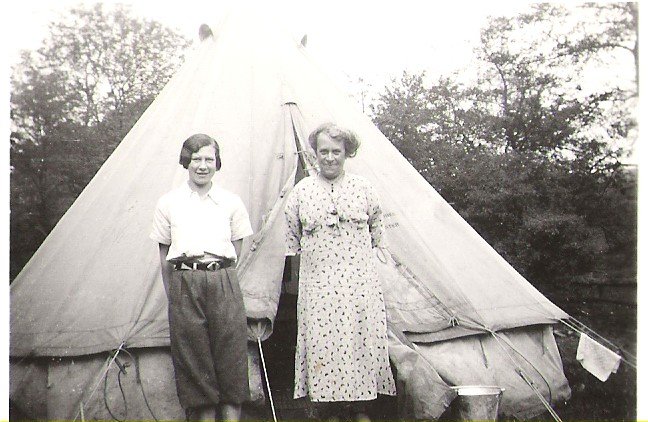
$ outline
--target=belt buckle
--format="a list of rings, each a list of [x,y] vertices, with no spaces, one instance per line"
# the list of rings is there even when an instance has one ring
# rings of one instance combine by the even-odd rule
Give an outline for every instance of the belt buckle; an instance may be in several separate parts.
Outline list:
[[[193,270],[197,270],[198,268],[198,264],[197,262],[193,262],[192,264],[191,262],[191,267]]]
[[[220,267],[220,265],[218,261],[214,261],[207,264],[206,268],[213,271],[218,270]]]

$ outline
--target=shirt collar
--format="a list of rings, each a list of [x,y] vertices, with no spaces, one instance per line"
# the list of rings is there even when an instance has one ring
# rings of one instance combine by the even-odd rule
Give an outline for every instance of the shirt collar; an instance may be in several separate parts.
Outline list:
[[[212,181],[212,185],[210,189],[207,194],[207,195],[214,203],[218,204],[221,191],[221,188],[219,187]],[[198,195],[197,192],[193,191],[189,185],[186,181],[183,185],[183,189],[188,196],[194,195]]]

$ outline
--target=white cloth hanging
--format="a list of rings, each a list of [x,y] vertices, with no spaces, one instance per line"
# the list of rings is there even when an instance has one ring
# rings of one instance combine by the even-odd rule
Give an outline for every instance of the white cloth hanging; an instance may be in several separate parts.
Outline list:
[[[576,358],[586,370],[596,377],[601,381],[606,381],[611,373],[616,373],[620,364],[621,357],[604,346],[594,340],[584,333],[581,333],[576,355]]]

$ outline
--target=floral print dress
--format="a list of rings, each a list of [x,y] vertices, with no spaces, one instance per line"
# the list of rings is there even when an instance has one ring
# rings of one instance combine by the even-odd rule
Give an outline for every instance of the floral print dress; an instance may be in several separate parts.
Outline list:
[[[295,360],[295,398],[307,396],[313,401],[360,401],[376,399],[378,393],[392,395],[396,393],[388,356],[385,306],[381,287],[375,267],[373,248],[381,245],[383,232],[382,213],[376,192],[366,179],[356,175],[344,173],[332,182],[318,175],[308,177],[299,182],[290,193],[285,210],[288,226],[287,238],[288,254],[301,254],[297,311],[298,330]]]

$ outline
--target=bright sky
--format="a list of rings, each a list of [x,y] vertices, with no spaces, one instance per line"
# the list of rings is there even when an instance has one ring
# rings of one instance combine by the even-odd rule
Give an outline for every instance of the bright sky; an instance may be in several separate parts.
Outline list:
[[[479,38],[479,29],[485,25],[488,14],[500,15],[520,10],[526,2],[500,1],[439,2],[402,0],[395,7],[395,2],[341,1],[314,1],[281,0],[270,3],[281,10],[288,31],[298,39],[304,34],[308,34],[308,48],[314,58],[330,67],[330,71],[355,80],[360,76],[378,88],[392,76],[399,77],[403,70],[427,70],[431,75],[446,73],[467,62]],[[3,25],[7,35],[3,38],[7,44],[10,62],[17,62],[19,49],[36,49],[47,34],[47,24],[82,2],[78,0],[16,0],[2,6],[9,10],[2,14],[8,19]],[[194,0],[172,1],[146,0],[127,0],[120,3],[131,5],[136,15],[156,20],[178,30],[191,39],[196,39],[199,24],[216,22],[228,5],[228,0]],[[117,0],[109,0],[104,3],[115,3]],[[83,4],[95,3],[87,0]]]
[[[331,0],[327,1],[281,0],[266,1],[246,0],[192,0],[172,1],[150,0],[104,0],[106,4],[122,3],[130,6],[135,15],[158,21],[177,30],[190,39],[196,40],[199,26],[204,23],[215,25],[230,5],[245,1],[280,12],[278,20],[268,13],[268,18],[277,20],[277,25],[283,27],[298,40],[307,33],[309,54],[352,95],[359,90],[358,79],[363,78],[363,85],[374,97],[393,78],[399,79],[403,71],[419,72],[423,70],[433,79],[468,65],[475,47],[479,45],[480,30],[485,27],[489,16],[513,15],[525,9],[530,2],[506,0],[484,1],[473,0],[438,2],[418,0],[402,0],[398,2],[374,2],[355,0]],[[94,4],[96,0],[15,0],[0,7],[8,9],[1,15],[6,20],[0,28],[5,32],[0,41],[7,50],[9,63],[17,63],[20,49],[37,49],[48,35],[48,22],[61,20],[73,6]],[[596,73],[589,72],[583,75],[583,85],[600,88],[602,80]],[[612,70],[627,69],[631,75],[632,64],[624,64]],[[570,0],[561,4],[576,4]]]

